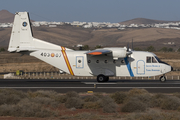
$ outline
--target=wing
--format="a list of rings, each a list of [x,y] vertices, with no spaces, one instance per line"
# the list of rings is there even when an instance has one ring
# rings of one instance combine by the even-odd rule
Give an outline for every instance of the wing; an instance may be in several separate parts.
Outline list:
[[[103,49],[96,49],[98,50],[94,50],[86,52],[85,54],[92,55],[100,55],[112,53],[112,51],[111,50]]]

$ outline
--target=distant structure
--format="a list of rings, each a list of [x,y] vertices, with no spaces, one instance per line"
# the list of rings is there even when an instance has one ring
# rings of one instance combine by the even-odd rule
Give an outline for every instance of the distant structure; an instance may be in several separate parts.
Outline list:
[[[134,24],[134,23],[127,25],[122,24],[118,23],[102,22],[81,22],[77,21],[69,22],[55,22],[39,21],[35,21],[37,22],[32,22],[32,25],[35,27],[45,26],[50,27],[55,27],[63,25],[69,25],[77,27],[88,28],[116,28],[120,30],[125,30],[127,28],[158,28],[175,29],[180,30],[180,22],[171,22],[167,23],[151,24]],[[13,23],[0,23],[0,28],[12,27]]]

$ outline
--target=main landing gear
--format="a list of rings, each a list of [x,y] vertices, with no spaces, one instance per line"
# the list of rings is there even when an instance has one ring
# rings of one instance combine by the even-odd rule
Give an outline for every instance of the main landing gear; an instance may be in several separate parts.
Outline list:
[[[100,82],[107,82],[109,80],[109,76],[105,76],[102,74],[101,74],[97,76],[97,81]]]
[[[164,75],[160,77],[160,81],[163,82],[167,81],[166,80],[166,79],[165,75]]]

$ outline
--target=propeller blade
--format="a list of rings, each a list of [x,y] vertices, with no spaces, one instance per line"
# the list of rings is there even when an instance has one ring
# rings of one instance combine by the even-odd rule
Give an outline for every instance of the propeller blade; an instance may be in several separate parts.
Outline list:
[[[129,43],[128,41],[127,47],[127,51],[129,51]]]
[[[132,39],[132,51],[133,49],[133,37]]]

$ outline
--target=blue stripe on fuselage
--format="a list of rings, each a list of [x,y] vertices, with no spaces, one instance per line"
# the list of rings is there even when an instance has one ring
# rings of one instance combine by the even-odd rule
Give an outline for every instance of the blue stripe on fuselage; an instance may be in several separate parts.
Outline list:
[[[124,58],[126,65],[128,69],[129,73],[131,77],[134,77],[134,74],[133,73],[130,65],[127,57],[125,58]]]

